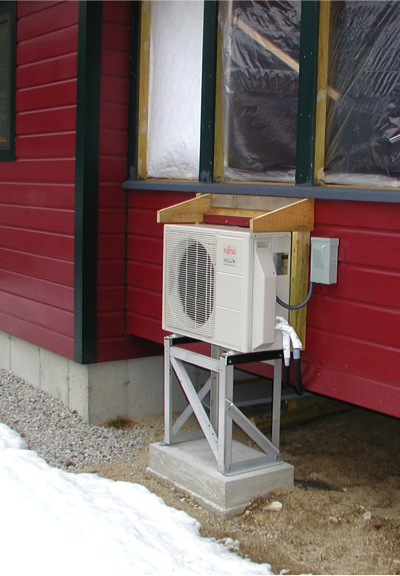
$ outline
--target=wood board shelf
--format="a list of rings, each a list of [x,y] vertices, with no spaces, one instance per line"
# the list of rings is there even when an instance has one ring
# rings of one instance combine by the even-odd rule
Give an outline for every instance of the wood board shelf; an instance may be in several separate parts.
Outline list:
[[[303,301],[306,297],[308,289],[310,242],[310,233],[314,227],[314,200],[309,198],[299,199],[280,197],[253,196],[222,194],[198,194],[195,198],[166,208],[158,211],[157,218],[158,223],[222,223],[228,225],[240,225],[248,228],[252,232],[292,232],[292,240],[290,292],[290,304],[295,305]],[[305,348],[306,322],[306,307],[289,311],[289,322],[295,329]]]
[[[228,218],[241,218],[248,219],[248,226],[252,232],[277,231],[312,231],[314,226],[314,200],[309,198],[303,199],[298,199],[278,197],[250,196],[223,194],[204,194],[192,199],[158,211],[158,223],[183,223],[204,222],[208,215],[224,216]]]

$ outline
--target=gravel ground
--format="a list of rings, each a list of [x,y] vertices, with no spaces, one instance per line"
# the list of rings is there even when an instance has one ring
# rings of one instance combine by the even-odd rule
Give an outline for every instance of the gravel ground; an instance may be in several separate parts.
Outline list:
[[[295,466],[295,487],[255,499],[243,515],[228,521],[202,508],[189,496],[165,482],[146,473],[149,445],[163,438],[163,417],[159,415],[139,418],[127,432],[89,425],[78,415],[47,394],[31,386],[10,372],[0,370],[0,420],[21,434],[31,448],[53,466],[72,471],[93,473],[120,481],[138,482],[157,494],[169,505],[185,511],[202,524],[202,535],[220,540],[228,537],[240,543],[240,554],[257,562],[271,563],[274,573],[279,574],[283,568],[291,574],[400,574],[400,420],[359,408],[281,430],[282,459]],[[275,500],[283,504],[280,511],[271,511],[270,504]]]
[[[47,393],[32,386],[11,372],[0,369],[0,421],[19,433],[26,441],[29,447],[52,466],[66,470],[79,470],[88,465],[122,459],[127,461],[135,459],[135,450],[141,442],[142,430],[137,426],[124,431],[90,425],[75,411],[71,411],[60,401],[53,398]]]

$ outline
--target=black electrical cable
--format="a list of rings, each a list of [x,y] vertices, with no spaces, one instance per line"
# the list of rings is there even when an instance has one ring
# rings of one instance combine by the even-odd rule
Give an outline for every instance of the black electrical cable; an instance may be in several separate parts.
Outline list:
[[[298,395],[302,395],[305,391],[304,387],[303,387],[301,370],[300,357],[300,352],[299,350],[298,350],[295,358],[295,350],[293,353],[293,366],[295,381],[295,388],[296,392]]]
[[[283,389],[287,389],[290,383],[290,364],[284,364],[284,376],[282,384]]]
[[[303,307],[307,304],[311,297],[313,289],[313,284],[314,283],[310,282],[307,296],[305,300],[299,304],[295,305],[291,305],[284,302],[277,296],[276,297],[276,302],[284,308],[290,310],[297,310]]]

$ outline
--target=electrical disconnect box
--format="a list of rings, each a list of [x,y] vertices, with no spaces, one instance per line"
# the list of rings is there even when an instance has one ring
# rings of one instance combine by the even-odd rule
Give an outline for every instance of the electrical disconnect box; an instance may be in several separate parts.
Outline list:
[[[311,256],[310,277],[310,281],[314,283],[333,284],[337,282],[338,247],[340,241],[336,238],[325,238],[313,237],[311,240]]]

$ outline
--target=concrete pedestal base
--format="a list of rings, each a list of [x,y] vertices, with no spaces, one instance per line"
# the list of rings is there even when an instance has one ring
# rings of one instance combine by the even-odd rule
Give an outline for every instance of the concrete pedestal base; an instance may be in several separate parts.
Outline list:
[[[267,494],[275,489],[294,486],[294,467],[284,462],[274,463],[266,467],[230,476],[225,476],[218,471],[216,461],[206,440],[202,439],[168,446],[158,443],[150,445],[148,472],[167,481],[173,485],[194,497],[199,504],[223,517],[229,518],[242,513],[252,499]],[[249,459],[261,454],[251,448],[233,441],[233,461],[241,461]]]

